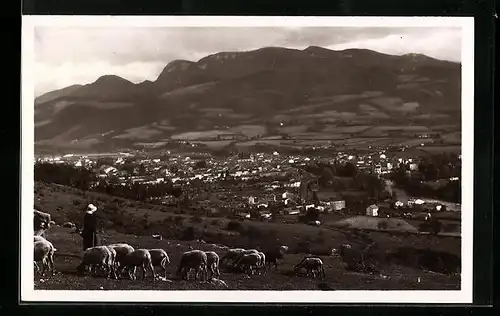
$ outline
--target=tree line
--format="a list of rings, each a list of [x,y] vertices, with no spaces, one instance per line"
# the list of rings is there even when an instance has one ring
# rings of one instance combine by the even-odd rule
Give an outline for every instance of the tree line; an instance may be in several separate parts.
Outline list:
[[[434,198],[457,203],[461,203],[461,162],[457,155],[453,154],[440,154],[424,158],[419,164],[417,171],[409,171],[409,166],[403,164],[394,170],[391,176],[397,186],[404,189],[409,195]],[[443,184],[432,185],[433,181],[442,180]],[[459,180],[450,181],[451,177],[457,177]]]
[[[168,181],[157,183],[134,183],[130,181],[123,184],[119,183],[114,178],[106,179],[98,178],[96,174],[91,170],[84,167],[78,167],[67,164],[56,164],[40,162],[35,164],[34,169],[34,177],[35,181],[39,181],[58,184],[73,187],[81,190],[99,192],[114,196],[143,201],[156,197],[163,197],[167,195],[171,195],[178,198],[182,196],[183,192],[182,188],[174,187],[172,182]]]

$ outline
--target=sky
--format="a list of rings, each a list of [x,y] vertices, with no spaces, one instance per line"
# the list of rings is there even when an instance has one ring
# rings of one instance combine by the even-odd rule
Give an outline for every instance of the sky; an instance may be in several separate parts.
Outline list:
[[[219,52],[252,50],[268,46],[277,46],[300,49],[313,45],[336,50],[351,48],[365,48],[389,54],[400,55],[408,53],[420,53],[439,59],[461,62],[461,27],[410,27],[406,28],[372,27],[192,27],[83,27],[38,26],[35,29],[35,96],[75,84],[85,84],[93,82],[101,76],[109,74],[117,75],[136,83],[146,80],[154,81],[169,61],[180,59],[196,61],[208,55]]]

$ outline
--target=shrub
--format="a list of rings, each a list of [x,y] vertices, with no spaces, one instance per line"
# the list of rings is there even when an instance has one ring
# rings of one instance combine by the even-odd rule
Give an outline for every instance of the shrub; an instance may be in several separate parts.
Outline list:
[[[320,256],[330,256],[332,250],[326,247],[316,247],[315,248],[309,249],[311,251],[307,252],[313,255]]]
[[[430,232],[431,230],[430,224],[428,222],[424,222],[420,224],[418,228],[419,232]]]
[[[194,227],[190,226],[188,226],[182,231],[180,240],[184,240],[187,241],[196,239],[196,231]]]
[[[449,223],[451,224],[447,224],[443,225],[443,231],[446,232],[455,232],[460,230],[460,225],[456,223]]]
[[[182,226],[183,224],[184,218],[181,216],[175,216],[174,221],[176,225]]]
[[[72,203],[74,206],[78,206],[82,204],[83,203],[79,200],[75,199],[72,201]]]
[[[229,222],[226,229],[230,231],[241,231],[243,230],[243,226],[240,222],[234,221],[233,220]]]
[[[377,228],[380,230],[385,230],[387,229],[389,225],[388,225],[387,221],[381,220],[383,221],[379,221],[377,225]]]
[[[120,210],[120,209],[116,204],[113,204],[109,205],[105,208],[112,212],[119,212]]]
[[[297,243],[295,250],[296,253],[310,253],[310,247],[309,243],[304,241],[301,241]]]
[[[244,235],[248,237],[248,238],[253,240],[261,238],[263,236],[262,231],[258,228],[254,226],[249,226],[247,229],[247,230],[241,232],[243,236]]]
[[[203,222],[203,219],[199,216],[195,216],[197,215],[193,216],[190,218],[191,222],[195,223],[199,223]]]
[[[221,221],[217,219],[213,219],[211,222],[212,225],[216,226],[220,225]]]

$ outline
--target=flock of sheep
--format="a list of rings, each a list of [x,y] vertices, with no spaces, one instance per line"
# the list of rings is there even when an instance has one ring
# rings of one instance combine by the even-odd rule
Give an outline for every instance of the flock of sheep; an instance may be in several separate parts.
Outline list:
[[[252,249],[218,247],[226,252],[220,257],[216,251],[206,251],[191,249],[183,253],[179,262],[176,274],[181,279],[189,280],[194,272],[194,279],[215,282],[227,287],[223,281],[219,280],[220,276],[219,266],[223,266],[228,272],[245,272],[248,276],[258,273],[265,272],[273,266],[278,269],[278,262],[284,259],[284,255],[288,252],[288,247],[283,245],[263,251]],[[84,251],[81,262],[75,269],[81,276],[88,272],[93,275],[102,273],[108,278],[117,279],[127,272],[129,280],[136,280],[136,270],[139,266],[145,279],[148,268],[154,280],[160,279],[167,280],[167,266],[171,263],[167,252],[163,249],[136,249],[127,243],[117,243],[108,245],[95,246]],[[42,236],[51,223],[50,215],[36,210],[35,215],[40,223],[35,222],[34,251],[34,267],[43,277],[48,269],[54,276],[54,257],[56,249],[52,243]],[[304,269],[307,276],[326,278],[322,259],[308,254],[293,269],[294,274]],[[357,261],[355,252],[349,244],[343,244],[337,249],[332,249],[332,256],[339,256],[349,265]],[[160,267],[163,271],[163,277],[156,273],[155,267]]]
[[[136,249],[127,243],[117,243],[108,245],[95,246],[84,251],[81,262],[76,268],[79,274],[83,275],[87,272],[94,275],[102,273],[108,278],[119,279],[125,272],[130,280],[137,280],[136,271],[138,266],[142,271],[142,279],[146,277],[147,270],[149,270],[154,280],[163,278],[167,281],[167,267],[170,263],[170,259],[165,249]],[[241,271],[249,275],[266,271],[273,264],[277,268],[279,260],[284,258],[284,254],[288,251],[288,246],[281,246],[274,250],[262,252],[255,249],[248,250],[241,248],[228,249],[221,258],[215,251],[205,251],[193,249],[182,253],[177,270],[176,275],[182,279],[189,280],[191,275],[196,280],[225,282],[220,280],[220,270],[218,266],[222,265],[229,271]],[[48,269],[54,276],[54,254],[56,249],[51,242],[41,236],[34,236],[34,260],[35,268],[43,276]],[[304,268],[308,276],[325,278],[325,274],[322,261],[319,257],[305,256],[294,268],[295,273]],[[164,277],[160,276],[154,269],[159,266],[163,271]]]

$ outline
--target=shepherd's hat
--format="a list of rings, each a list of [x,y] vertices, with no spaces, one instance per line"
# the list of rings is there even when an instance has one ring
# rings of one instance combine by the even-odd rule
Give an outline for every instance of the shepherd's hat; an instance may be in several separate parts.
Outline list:
[[[97,207],[95,205],[91,204],[89,204],[87,208],[87,212],[90,213],[92,213],[96,211],[97,209]]]

